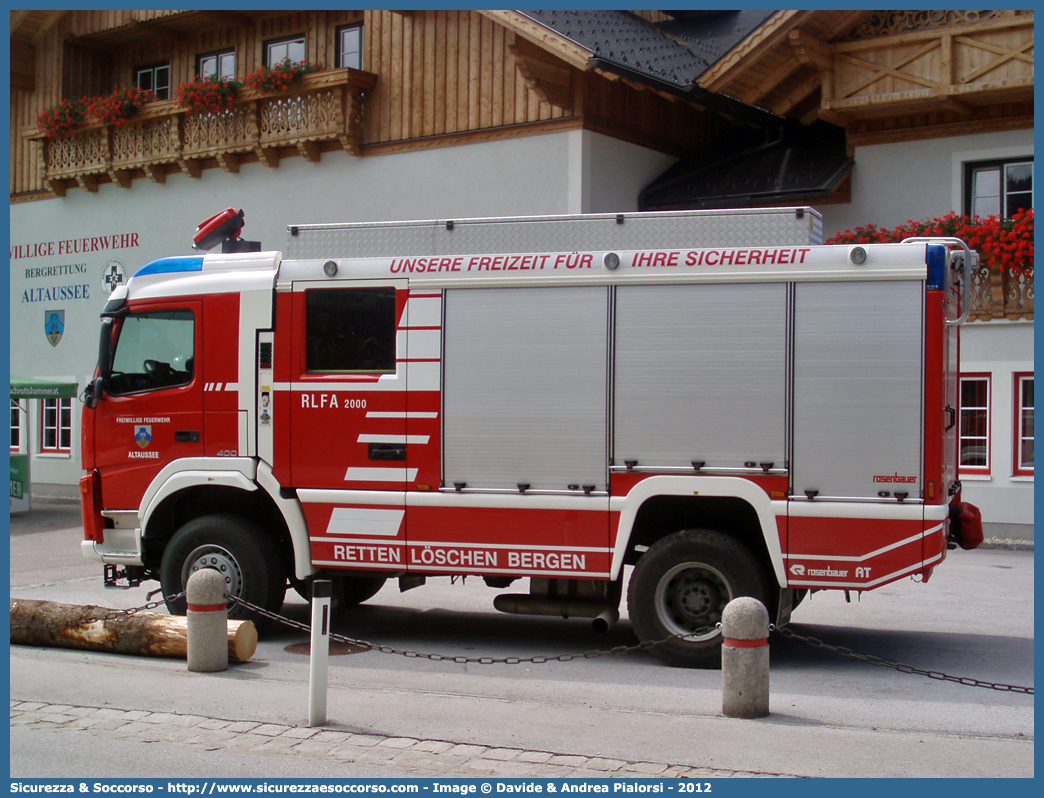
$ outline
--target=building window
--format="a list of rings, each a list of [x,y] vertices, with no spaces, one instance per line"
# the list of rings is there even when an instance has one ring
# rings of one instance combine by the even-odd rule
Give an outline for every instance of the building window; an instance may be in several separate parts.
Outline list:
[[[363,29],[361,24],[342,27],[337,29],[338,53],[337,66],[342,67],[349,67],[355,69],[362,69],[362,57]]]
[[[970,163],[966,164],[965,183],[966,189],[965,214],[984,217],[991,215],[1000,214],[1009,219],[1019,210],[1031,209],[1033,205],[1033,158],[1023,158]]]
[[[18,401],[12,399],[11,402],[10,453],[22,453],[24,442],[23,429],[23,411]]]
[[[990,375],[962,375],[960,382],[959,468],[962,473],[977,474],[990,474]]]
[[[288,59],[294,63],[305,61],[305,35],[301,35],[274,40],[265,43],[265,65],[272,67]]]
[[[42,415],[41,452],[48,453],[67,453],[71,451],[72,437],[72,414],[71,399],[42,399],[43,411]]]
[[[159,100],[167,100],[170,96],[170,63],[165,63],[135,69],[135,82],[137,87],[154,92]]]
[[[306,368],[309,373],[339,373],[352,372],[375,373],[394,373],[396,369],[396,297],[394,288],[360,288],[356,289],[323,289],[306,291]]]
[[[197,75],[204,79],[212,77],[225,78],[234,78],[236,73],[235,49],[222,50],[197,56]]]
[[[1015,374],[1015,475],[1032,475],[1034,471],[1034,381],[1033,374]]]

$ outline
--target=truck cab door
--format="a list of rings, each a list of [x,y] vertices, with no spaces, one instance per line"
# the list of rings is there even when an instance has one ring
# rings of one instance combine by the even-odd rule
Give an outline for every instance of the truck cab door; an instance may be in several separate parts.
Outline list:
[[[405,545],[405,492],[407,485],[405,336],[398,334],[406,306],[406,281],[295,281],[292,292],[290,415],[290,481],[302,502],[310,530],[313,563],[326,567],[366,567],[372,554],[375,564],[390,564],[386,558],[378,563],[376,550],[362,545],[382,537],[381,557],[389,558],[387,546]]]
[[[166,465],[178,459],[203,457],[202,312],[200,301],[138,305],[115,322],[109,374],[94,415],[95,465],[101,473],[101,495],[105,509],[138,509],[149,486]]]

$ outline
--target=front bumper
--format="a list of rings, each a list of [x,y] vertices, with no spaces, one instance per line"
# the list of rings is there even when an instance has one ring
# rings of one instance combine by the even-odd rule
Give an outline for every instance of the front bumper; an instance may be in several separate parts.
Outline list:
[[[144,566],[139,545],[140,538],[135,534],[136,530],[122,530],[106,529],[106,540],[102,543],[89,540],[81,541],[81,552],[86,559],[104,564]],[[133,536],[130,540],[119,532],[131,531]]]

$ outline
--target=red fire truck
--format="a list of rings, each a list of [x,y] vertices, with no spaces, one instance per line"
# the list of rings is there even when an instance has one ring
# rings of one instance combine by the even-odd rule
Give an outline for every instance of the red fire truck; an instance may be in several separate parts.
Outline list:
[[[342,604],[365,602],[391,577],[405,590],[436,576],[473,576],[500,590],[528,577],[528,592],[498,594],[498,611],[591,618],[601,630],[616,620],[628,565],[628,615],[638,638],[671,665],[717,667],[721,637],[715,625],[729,599],[754,595],[780,625],[809,590],[866,591],[911,575],[925,582],[953,545],[973,548],[982,537],[976,509],[961,502],[957,469],[958,337],[971,254],[959,241],[822,247],[820,216],[810,208],[292,226],[284,254],[266,251],[169,257],[146,264],[111,295],[102,315],[98,373],[84,397],[82,498],[85,557],[103,562],[109,584],[159,579],[171,613],[184,613],[183,587],[192,570],[211,566],[225,574],[230,595],[275,612],[290,584],[305,596],[314,577],[333,578]],[[252,617],[237,603],[232,616]]]

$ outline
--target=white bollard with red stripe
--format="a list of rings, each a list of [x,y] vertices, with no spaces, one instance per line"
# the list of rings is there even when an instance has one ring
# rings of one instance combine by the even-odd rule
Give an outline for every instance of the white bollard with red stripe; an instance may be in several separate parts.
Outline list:
[[[186,587],[187,611],[187,652],[188,670],[194,672],[216,672],[228,669],[227,594],[225,578],[217,571],[211,568],[203,568],[190,575]]]
[[[749,597],[741,597],[728,603],[722,615],[722,712],[725,717],[748,718],[759,718],[769,716],[769,656],[768,637],[769,616],[765,607],[759,600]]]

